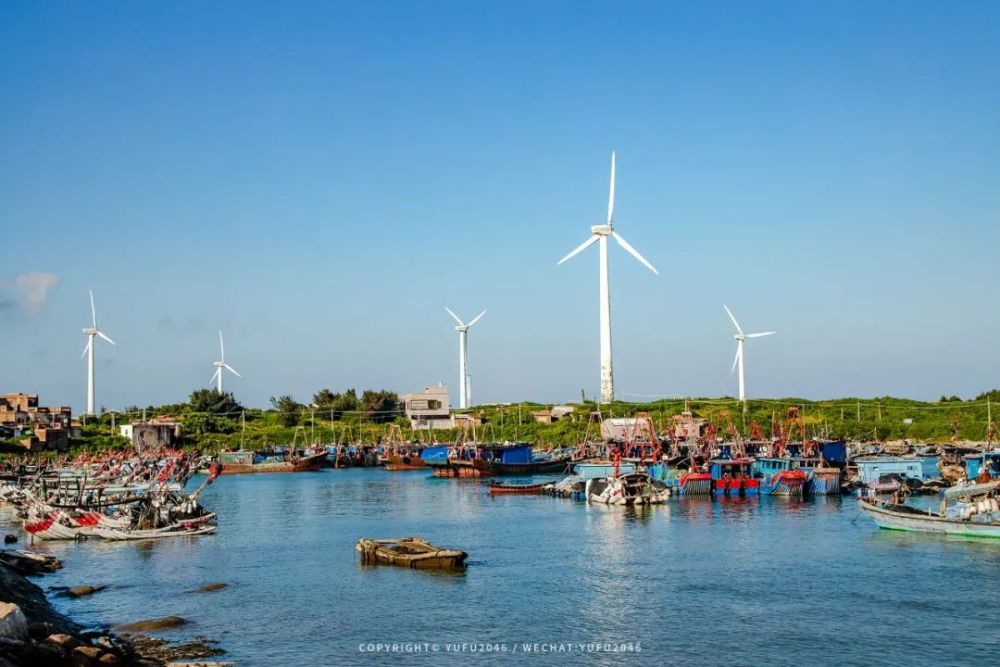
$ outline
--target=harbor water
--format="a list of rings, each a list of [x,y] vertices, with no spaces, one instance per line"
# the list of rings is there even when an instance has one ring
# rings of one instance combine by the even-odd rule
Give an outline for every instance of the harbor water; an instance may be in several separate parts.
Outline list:
[[[180,641],[202,635],[216,639],[238,665],[468,664],[602,665],[881,664],[930,665],[988,663],[1000,648],[1000,543],[879,530],[858,511],[854,498],[720,500],[672,498],[667,505],[638,509],[601,506],[543,496],[490,497],[482,481],[432,478],[429,473],[354,469],[296,474],[222,477],[204,493],[203,504],[220,515],[217,535],[142,543],[94,541],[37,543],[35,548],[63,558],[66,568],[39,581],[42,586],[109,585],[109,589],[84,599],[52,598],[60,609],[85,625],[113,625],[172,614],[190,622],[162,637]],[[466,572],[447,574],[360,565],[354,546],[359,537],[400,537],[418,534],[441,546],[463,549],[470,554]],[[188,592],[212,581],[229,585],[214,594]],[[381,643],[406,653],[375,652]]]

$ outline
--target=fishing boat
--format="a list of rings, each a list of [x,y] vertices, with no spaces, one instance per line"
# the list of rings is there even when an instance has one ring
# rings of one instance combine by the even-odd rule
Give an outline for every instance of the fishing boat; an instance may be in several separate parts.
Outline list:
[[[796,467],[793,460],[788,457],[759,457],[754,462],[753,468],[756,477],[760,478],[760,495],[788,496],[799,498],[804,497],[809,476],[805,471]]]
[[[841,472],[839,468],[827,465],[826,460],[821,456],[802,456],[794,458],[794,467],[799,469],[806,473],[807,479],[804,495],[839,495],[841,491]]]
[[[572,459],[572,454],[563,454],[559,451],[536,456],[529,442],[479,448],[480,456],[472,460],[473,467],[480,471],[480,476],[491,475],[528,475],[565,473],[570,466]]]
[[[697,468],[696,467],[681,475],[678,481],[678,494],[685,496],[711,496],[713,485],[712,473]]]
[[[305,455],[300,455],[281,449],[255,451],[247,450],[219,452],[218,459],[222,466],[222,474],[271,473],[316,471],[328,465],[327,454],[325,450]]]
[[[416,537],[408,537],[399,539],[360,539],[356,545],[356,551],[360,553],[362,564],[369,565],[381,564],[405,567],[413,569],[464,569],[468,553],[458,550],[446,549],[432,545],[422,538]]]
[[[591,479],[586,481],[585,492],[587,500],[591,502],[612,505],[639,505],[662,504],[668,500],[670,493],[669,488],[662,482],[654,479],[648,474],[644,472],[634,472],[626,474],[602,479]]]
[[[607,460],[597,460],[593,461],[578,462],[573,465],[574,474],[584,480],[591,479],[606,478],[614,475],[616,462]],[[634,462],[621,461],[618,465],[618,474],[626,474],[635,472],[637,467]]]
[[[92,532],[99,537],[113,541],[130,541],[210,534],[216,532],[216,526],[210,523],[215,519],[215,513],[209,513],[198,517],[183,520],[167,526],[147,529],[94,527]]]
[[[967,479],[990,478],[1000,478],[1000,450],[995,450],[972,454],[968,454],[962,457],[966,473]]]
[[[495,495],[500,494],[541,494],[543,488],[549,483],[519,484],[509,484],[491,480],[488,484],[488,492]]]
[[[752,466],[755,459],[748,457],[743,457],[734,459],[718,459],[710,461],[711,492],[717,496],[742,498],[759,495],[760,480],[752,476]]]
[[[421,455],[423,449],[421,445],[405,440],[399,426],[392,423],[389,427],[384,439],[379,460],[387,471],[409,471],[426,469],[428,465]]]
[[[405,448],[385,453],[379,458],[383,463],[385,469],[389,471],[403,471],[422,470],[429,467],[425,460],[421,458],[421,454],[419,448]]]
[[[887,529],[964,536],[1000,538],[1000,505],[996,496],[1000,487],[1000,481],[992,485],[984,492],[968,496],[961,496],[962,502],[940,513],[900,504],[882,503],[870,498],[859,498],[859,507],[866,514],[881,528]],[[950,499],[946,496],[944,504]]]

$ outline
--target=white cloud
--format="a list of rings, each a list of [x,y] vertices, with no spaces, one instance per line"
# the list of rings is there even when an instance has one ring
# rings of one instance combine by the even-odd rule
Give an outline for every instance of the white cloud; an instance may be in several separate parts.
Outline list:
[[[59,280],[57,274],[35,271],[16,275],[15,284],[23,300],[25,309],[31,312],[38,312],[43,308],[47,300],[49,290],[58,284]]]

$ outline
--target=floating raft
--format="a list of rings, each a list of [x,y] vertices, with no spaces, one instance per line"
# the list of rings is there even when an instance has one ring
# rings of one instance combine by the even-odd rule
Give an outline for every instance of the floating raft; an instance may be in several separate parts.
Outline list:
[[[457,569],[465,567],[465,561],[468,555],[465,551],[446,549],[432,545],[422,538],[416,537],[408,537],[399,539],[360,539],[356,545],[356,549],[361,555],[362,564],[370,565],[381,564],[408,567],[412,569]]]

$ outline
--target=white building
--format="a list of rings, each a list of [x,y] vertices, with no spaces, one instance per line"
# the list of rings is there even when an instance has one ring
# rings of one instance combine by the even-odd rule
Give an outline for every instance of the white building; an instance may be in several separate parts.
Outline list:
[[[426,387],[421,393],[402,394],[401,399],[404,404],[405,413],[410,422],[411,428],[415,430],[444,429],[453,428],[454,424],[450,413],[449,394],[447,387],[442,386]]]

